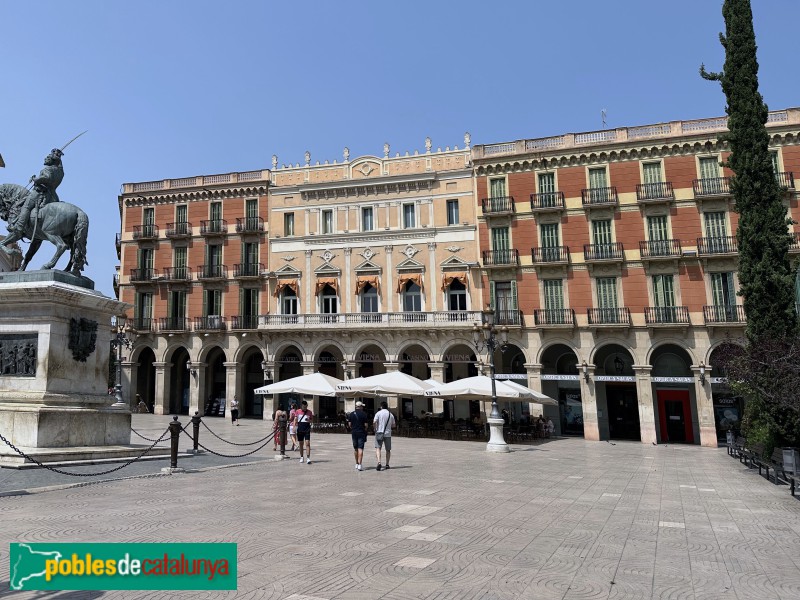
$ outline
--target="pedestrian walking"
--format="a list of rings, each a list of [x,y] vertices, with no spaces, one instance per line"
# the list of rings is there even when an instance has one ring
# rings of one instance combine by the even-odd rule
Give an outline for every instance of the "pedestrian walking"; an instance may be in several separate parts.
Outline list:
[[[380,405],[381,409],[376,413],[373,422],[373,429],[375,433],[375,447],[377,462],[376,471],[382,471],[381,456],[382,446],[385,445],[386,453],[386,458],[385,469],[390,469],[391,446],[391,431],[396,423],[394,416],[388,409],[388,405],[386,401],[382,401]]]
[[[230,406],[231,410],[231,420],[232,424],[239,426],[238,420],[239,418],[239,404],[236,394],[232,401]]]
[[[353,444],[355,461],[355,470],[359,471],[363,471],[362,463],[364,447],[367,439],[367,430],[369,422],[369,418],[363,409],[364,405],[362,401],[357,401],[355,405],[356,410],[348,415],[348,429],[350,430]]]
[[[302,401],[300,409],[295,412],[296,435],[298,442],[300,454],[300,463],[304,463],[304,448],[306,457],[305,464],[311,464],[310,453],[310,439],[313,414],[306,401]]]
[[[296,402],[291,402],[291,410],[289,411],[288,420],[289,434],[292,444],[291,451],[295,451],[297,446],[298,442],[296,435],[295,416],[298,406]]]

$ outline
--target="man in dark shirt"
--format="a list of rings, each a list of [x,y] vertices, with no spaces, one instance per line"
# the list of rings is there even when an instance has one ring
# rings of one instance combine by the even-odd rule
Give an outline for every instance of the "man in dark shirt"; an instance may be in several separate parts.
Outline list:
[[[363,471],[362,463],[364,447],[367,439],[367,430],[369,418],[363,409],[364,405],[360,400],[355,403],[356,410],[348,415],[348,423],[351,434],[353,444],[355,461],[355,470],[359,471]]]

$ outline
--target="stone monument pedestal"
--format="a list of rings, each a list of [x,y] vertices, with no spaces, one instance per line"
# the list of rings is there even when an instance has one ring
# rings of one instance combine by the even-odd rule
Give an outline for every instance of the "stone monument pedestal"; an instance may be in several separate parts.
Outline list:
[[[131,413],[127,408],[112,408],[115,398],[106,393],[112,333],[110,324],[112,316],[123,314],[130,306],[95,291],[91,280],[60,271],[0,273],[0,434],[25,453],[43,462],[136,456],[143,448],[130,446]],[[11,465],[26,461],[0,439],[0,464]]]

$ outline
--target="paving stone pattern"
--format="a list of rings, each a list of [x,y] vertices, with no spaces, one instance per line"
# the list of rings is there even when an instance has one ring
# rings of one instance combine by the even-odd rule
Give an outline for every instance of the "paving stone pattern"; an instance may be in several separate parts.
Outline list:
[[[489,454],[481,443],[395,438],[392,470],[376,472],[374,454],[369,449],[363,473],[354,470],[348,435],[313,435],[312,465],[261,460],[243,466],[161,477],[131,479],[23,496],[0,497],[0,597],[8,593],[8,543],[12,541],[238,542],[238,592],[83,592],[8,594],[14,598],[174,598],[455,600],[490,599],[800,599],[800,505],[783,486],[775,486],[727,456],[725,449],[558,440],[535,446],[515,446],[513,454]],[[244,422],[235,435],[255,434],[257,426]]]

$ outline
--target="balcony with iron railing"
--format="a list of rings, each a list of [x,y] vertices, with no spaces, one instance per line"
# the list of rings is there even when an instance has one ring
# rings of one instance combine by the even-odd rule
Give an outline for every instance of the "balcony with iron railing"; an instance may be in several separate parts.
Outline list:
[[[502,197],[483,198],[481,202],[483,215],[504,215],[513,214],[515,211],[515,202],[513,197],[507,196]]]
[[[619,262],[624,260],[624,251],[623,244],[619,242],[609,242],[611,243],[593,244],[584,244],[584,260],[587,262]]]
[[[157,239],[159,234],[159,226],[154,224],[146,224],[142,225],[138,225],[134,226],[133,239],[139,241],[146,240]]]
[[[737,240],[735,236],[719,236],[717,237],[705,237],[697,238],[698,255],[702,256],[715,255],[727,255],[737,253],[738,249]]]
[[[653,203],[666,202],[674,200],[674,194],[673,187],[671,182],[656,182],[654,183],[641,183],[636,185],[637,201],[641,203]]]
[[[648,326],[666,326],[675,325],[686,326],[690,325],[689,309],[685,306],[649,306],[645,308],[645,321]]]
[[[121,234],[116,232],[115,237],[115,245],[118,261],[121,257]]]
[[[780,187],[789,190],[795,190],[795,185],[793,172],[779,172],[774,174]]]
[[[591,308],[587,309],[588,323],[593,326],[622,326],[627,327],[631,326],[631,319],[630,310],[626,307],[617,307],[615,308]]]
[[[252,217],[236,218],[236,229],[237,233],[260,233],[264,231],[264,218],[257,216]]]
[[[484,268],[518,266],[519,264],[519,254],[517,249],[508,249],[506,250],[486,250],[482,251],[482,258]]]
[[[530,195],[530,206],[532,212],[559,212],[565,210],[565,197],[563,192],[557,191],[551,192],[535,193]]]
[[[522,314],[520,310],[516,309],[495,309],[494,313],[495,323],[497,325],[505,325],[518,326],[522,324]]]
[[[746,319],[743,305],[707,305],[703,307],[704,322],[707,326],[726,325],[724,326],[737,325],[742,325],[746,323]]]
[[[713,178],[693,179],[693,188],[694,194],[696,199],[706,198],[710,198],[726,196],[730,194],[730,177],[717,177]]]
[[[612,186],[613,187],[591,188],[581,189],[582,203],[584,208],[615,206],[618,204],[618,195],[616,187]]]
[[[159,332],[183,332],[187,331],[187,319],[184,317],[163,317],[159,319]]]
[[[136,268],[130,270],[130,283],[150,283],[159,276],[154,268]]]
[[[166,225],[167,228],[165,234],[167,238],[176,239],[191,237],[192,233],[192,225],[190,222],[182,221],[180,222],[171,222]]]
[[[570,257],[570,251],[568,246],[554,246],[550,247],[532,247],[531,252],[532,262],[535,264],[562,264],[569,263]]]
[[[682,248],[680,240],[676,239],[667,239],[663,240],[648,240],[639,242],[640,255],[642,259],[654,260],[661,259],[673,259],[682,255]]]
[[[789,252],[793,254],[800,252],[800,233],[796,232],[790,232],[791,239],[789,248]]]
[[[562,327],[574,327],[575,321],[574,310],[570,309],[534,309],[534,323],[536,327],[547,328],[551,327],[555,328]]]
[[[208,315],[206,316],[194,318],[194,331],[202,332],[205,331],[225,331],[227,328],[225,318],[220,315]]]
[[[391,328],[405,329],[411,324],[419,324],[431,328],[445,330],[462,327],[470,332],[475,322],[481,322],[482,315],[481,311],[440,311],[434,312],[345,313],[311,314],[272,314],[259,316],[259,324],[261,328],[288,328],[310,329],[319,328],[323,329],[362,328]],[[519,311],[512,311],[517,314],[512,316],[511,311],[501,311],[508,324],[520,324]]]
[[[204,264],[197,267],[197,274],[198,280],[204,281],[213,280],[227,279],[227,266],[225,265]]]
[[[231,330],[257,330],[259,327],[259,319],[258,315],[236,315],[231,317]]]
[[[154,319],[150,318],[140,317],[135,317],[131,322],[132,329],[138,333],[143,333],[152,332],[154,329]]]
[[[221,236],[227,234],[228,225],[226,220],[222,219],[217,219],[213,220],[201,220],[201,235],[206,236]]]
[[[234,278],[243,279],[249,278],[247,279],[259,278],[264,269],[264,263],[240,263],[238,264],[234,264],[234,270],[233,274]]]
[[[192,279],[190,267],[182,266],[180,267],[172,267],[164,268],[164,280],[170,282],[184,282]]]
[[[113,280],[112,284],[114,292],[118,299],[119,291],[119,282],[120,278],[118,273],[113,274]]]

